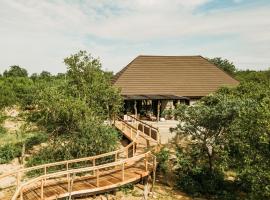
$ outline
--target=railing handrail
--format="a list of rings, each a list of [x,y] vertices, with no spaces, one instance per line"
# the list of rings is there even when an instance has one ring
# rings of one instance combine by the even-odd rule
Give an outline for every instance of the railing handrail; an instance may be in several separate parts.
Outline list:
[[[126,129],[130,130],[130,135],[131,143],[123,148],[110,152],[88,157],[67,160],[44,164],[26,168],[22,168],[18,170],[0,175],[0,179],[8,176],[12,176],[17,175],[17,187],[12,199],[13,200],[17,199],[18,196],[21,195],[23,190],[25,186],[30,184],[34,182],[42,181],[42,185],[44,180],[52,178],[56,178],[56,177],[65,175],[70,176],[70,174],[82,173],[86,172],[95,171],[98,173],[100,169],[109,168],[114,166],[123,165],[122,170],[124,170],[125,163],[131,162],[142,159],[145,156],[145,165],[151,164],[147,160],[149,153],[154,159],[154,156],[149,149],[147,152],[134,156],[136,151],[135,148],[136,148],[137,140],[140,134],[146,134],[138,130],[138,127],[135,127],[127,122],[120,118],[117,118],[118,123],[114,123],[117,128],[120,129],[127,137],[129,132],[125,132]],[[21,175],[26,172],[30,172],[36,170],[40,170],[40,168],[44,170],[43,174],[33,178],[27,179],[23,182],[21,180]],[[84,161],[93,161],[92,166],[87,167],[83,166],[84,167],[78,168],[70,167],[69,164],[78,163]],[[114,161],[109,161],[108,163],[96,165],[96,159],[107,157],[112,155],[116,155]],[[66,165],[66,168],[61,168],[58,172],[46,171],[51,167],[60,166],[58,165]],[[150,127],[150,129],[156,129],[158,134],[158,129],[131,116],[131,117],[135,119],[141,123]],[[126,158],[119,160],[118,159],[119,154],[123,152],[126,153]],[[134,155],[129,159],[129,149],[133,147],[132,151]],[[146,166],[146,172],[148,169]]]
[[[61,176],[73,174],[78,173],[89,172],[102,169],[104,168],[113,167],[124,164],[129,162],[133,162],[139,160],[143,158],[146,158],[146,155],[150,155],[151,157],[155,158],[155,155],[152,154],[151,151],[148,151],[148,152],[129,158],[109,163],[103,164],[103,165],[87,167],[78,169],[73,169],[62,171],[44,175],[42,175],[38,177],[25,182],[18,187],[15,192],[12,199],[17,199],[20,192],[25,186],[45,179],[54,178]]]
[[[15,170],[11,172],[5,173],[0,175],[0,179],[4,178],[9,176],[16,175],[19,173],[22,173],[37,170],[46,168],[51,167],[67,164],[70,164],[79,162],[88,161],[96,159],[99,159],[103,157],[107,157],[113,155],[123,152],[130,148],[130,147],[134,145],[135,142],[137,137],[138,137],[138,132],[136,136],[135,135],[135,140],[134,140],[128,145],[124,147],[114,151],[101,154],[93,156],[81,158],[67,160],[50,163],[40,165],[24,168],[18,169],[20,170]],[[136,131],[135,127],[132,126],[120,118],[118,119],[120,120],[131,128],[135,129]]]
[[[154,126],[139,119],[131,115],[127,114],[127,116],[132,118],[141,123],[149,127],[152,127],[150,128],[157,130],[155,131],[159,131],[158,127],[154,127]]]

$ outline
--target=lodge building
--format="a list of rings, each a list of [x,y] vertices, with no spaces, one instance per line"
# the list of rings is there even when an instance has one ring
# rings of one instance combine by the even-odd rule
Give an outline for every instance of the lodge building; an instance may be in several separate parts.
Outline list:
[[[121,95],[123,96],[125,104],[125,112],[131,113],[141,118],[159,121],[160,117],[165,117],[163,113],[169,113],[168,111],[175,108],[176,104],[183,103],[191,105],[199,99],[215,91],[222,86],[236,86],[239,82],[219,68],[208,61],[208,60],[201,56],[148,56],[142,55],[137,57],[114,76],[113,84],[121,89]]]

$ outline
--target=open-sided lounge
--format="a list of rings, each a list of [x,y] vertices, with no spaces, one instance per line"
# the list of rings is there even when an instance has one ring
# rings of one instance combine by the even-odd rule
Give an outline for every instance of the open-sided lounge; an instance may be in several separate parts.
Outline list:
[[[132,113],[141,118],[152,120],[160,120],[160,117],[170,118],[170,110],[174,109],[178,103],[184,103],[190,106],[199,99],[215,91],[222,86],[234,86],[238,84],[238,81],[201,56],[146,56],[142,55],[137,57],[114,76],[113,84],[121,89],[121,93],[125,101],[125,113]]]

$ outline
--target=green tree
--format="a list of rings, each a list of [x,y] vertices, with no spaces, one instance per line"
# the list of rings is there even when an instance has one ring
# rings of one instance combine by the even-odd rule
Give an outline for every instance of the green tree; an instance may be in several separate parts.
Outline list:
[[[67,66],[67,70],[68,82],[70,88],[70,91],[74,97],[85,99],[89,107],[93,108],[98,115],[103,116],[105,120],[106,118],[110,118],[118,112],[119,112],[122,106],[122,100],[119,89],[112,86],[111,81],[112,77],[112,73],[106,72],[101,69],[101,64],[99,60],[94,58],[89,54],[84,51],[80,51],[79,53],[72,55],[64,60],[64,61]]]
[[[218,67],[226,72],[231,75],[234,75],[235,74],[237,70],[234,64],[228,60],[227,59],[223,59],[220,57],[216,57],[214,58],[208,59],[209,61]]]
[[[270,159],[270,119],[270,85],[265,82],[256,82],[252,81],[243,83],[235,88],[222,88],[215,94],[205,97],[197,105],[190,107],[178,107],[176,114],[181,121],[176,130],[178,134],[180,133],[188,138],[190,142],[187,148],[180,147],[178,151],[178,167],[177,174],[179,178],[178,184],[187,191],[192,193],[197,192],[204,193],[207,191],[215,195],[215,191],[209,190],[221,185],[217,189],[227,186],[221,182],[224,170],[229,169],[238,173],[234,184],[240,184],[242,191],[246,193],[246,199],[261,199],[265,200],[270,198]],[[210,176],[212,184],[205,182]],[[234,191],[228,192],[231,194],[237,192],[236,185]],[[211,188],[204,187],[210,184]]]
[[[241,81],[242,82],[255,82],[265,84],[270,84],[270,69],[263,71],[245,70],[241,70],[237,71],[236,75],[235,75],[237,79]]]
[[[118,139],[118,135],[116,130],[110,126],[104,124],[104,120],[108,119],[109,113],[116,113],[121,106],[121,97],[119,91],[114,88],[110,83],[110,79],[106,73],[102,71],[101,66],[98,60],[91,57],[83,51],[64,59],[69,69],[66,77],[61,76],[54,79],[49,83],[43,84],[42,78],[38,83],[41,83],[42,90],[40,88],[36,97],[35,105],[37,105],[37,109],[31,113],[29,120],[37,123],[40,127],[44,127],[51,134],[51,141],[49,146],[31,159],[30,165],[58,160],[68,159],[94,155],[114,150],[116,147]]]
[[[180,122],[174,131],[181,137],[190,137],[191,145],[199,149],[200,156],[203,160],[207,160],[207,164],[210,172],[211,172],[217,167],[223,167],[221,166],[216,166],[215,163],[224,161],[224,146],[227,142],[226,134],[232,121],[237,113],[235,109],[235,102],[229,100],[229,99],[212,96],[209,96],[204,98],[198,103],[193,106],[189,106],[181,104],[176,110],[175,115]]]
[[[239,113],[231,125],[228,140],[229,138],[229,144],[228,148],[232,167],[238,172],[238,177],[242,184],[242,188],[248,194],[247,199],[259,199],[263,200],[270,199],[270,154],[270,85],[251,82],[249,82],[241,85],[227,94],[231,96],[231,98],[239,99]]]
[[[26,69],[22,68],[21,67],[17,65],[12,65],[14,66],[10,66],[9,70],[5,70],[3,74],[4,77],[27,77],[28,75],[28,73]]]

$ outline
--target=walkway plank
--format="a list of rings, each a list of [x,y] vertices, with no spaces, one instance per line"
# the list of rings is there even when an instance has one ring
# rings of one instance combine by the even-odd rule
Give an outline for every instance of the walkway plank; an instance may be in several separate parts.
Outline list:
[[[48,200],[72,196],[74,197],[84,195],[91,195],[111,190],[126,184],[142,180],[144,177],[149,175],[154,169],[155,163],[149,163],[153,165],[148,165],[148,162],[152,162],[156,160],[148,160],[148,156],[154,157],[147,148],[147,144],[152,143],[158,138],[156,134],[155,138],[147,139],[152,135],[146,137],[144,132],[141,130],[149,130],[146,128],[141,128],[140,132],[137,128],[138,124],[134,127],[130,124],[119,119],[115,124],[116,128],[121,131],[124,136],[128,138],[131,142],[124,151],[116,151],[117,159],[103,164],[99,164],[96,166],[92,166],[74,169],[70,165],[68,170],[65,170],[54,173],[46,174],[29,181],[24,184],[25,186],[21,188],[23,194],[22,199],[25,200],[32,200],[41,199],[41,193],[43,193],[44,200]],[[84,158],[80,159],[60,162],[60,164],[65,166],[68,162],[76,164],[76,162],[81,162],[81,160],[88,161]],[[20,195],[20,190],[16,190],[15,196],[12,200],[21,199]],[[139,122],[136,123],[141,123],[139,127],[144,126],[149,127],[149,125]],[[71,192],[70,194],[67,187],[71,184]],[[41,188],[42,179],[44,182],[43,191]],[[67,184],[68,182],[73,177],[73,183]],[[112,156],[114,159],[114,154],[107,153],[106,155]],[[56,166],[58,163],[51,163],[50,166]],[[102,158],[99,154],[96,159]],[[97,185],[97,175],[99,180]],[[93,160],[88,160],[92,163],[93,163]],[[68,175],[70,179],[66,179]],[[155,146],[158,142],[156,140]],[[127,156],[128,151],[128,158]]]

